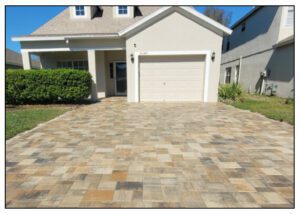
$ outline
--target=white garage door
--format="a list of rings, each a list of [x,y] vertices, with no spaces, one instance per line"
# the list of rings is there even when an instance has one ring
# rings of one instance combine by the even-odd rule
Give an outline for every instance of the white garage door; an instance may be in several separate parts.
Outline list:
[[[203,88],[204,80],[205,60],[205,56],[195,55],[184,55],[182,56],[142,56],[140,59],[140,65],[139,69],[140,73],[140,101],[203,101]]]

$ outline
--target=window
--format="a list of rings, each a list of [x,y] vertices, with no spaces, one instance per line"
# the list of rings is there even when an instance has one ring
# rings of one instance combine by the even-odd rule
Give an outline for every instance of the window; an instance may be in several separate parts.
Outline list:
[[[120,15],[128,15],[128,6],[118,6],[117,10],[118,9],[117,11],[119,16]]]
[[[229,84],[231,80],[231,67],[227,68],[226,67],[225,78],[225,84]]]
[[[242,25],[241,32],[244,32],[246,28],[246,23],[243,23]]]
[[[239,81],[240,69],[240,66],[238,65],[236,65],[235,70],[235,83],[237,83],[238,85]]]
[[[226,51],[229,51],[230,49],[230,42],[228,40],[226,46]]]
[[[75,15],[78,16],[85,16],[85,13],[84,6],[75,6]]]
[[[88,70],[88,62],[85,60],[81,61],[58,61],[57,64],[57,68],[64,68],[71,69],[84,70]]]
[[[288,9],[287,13],[285,26],[290,27],[294,25],[294,7],[292,6],[290,7],[288,7]]]

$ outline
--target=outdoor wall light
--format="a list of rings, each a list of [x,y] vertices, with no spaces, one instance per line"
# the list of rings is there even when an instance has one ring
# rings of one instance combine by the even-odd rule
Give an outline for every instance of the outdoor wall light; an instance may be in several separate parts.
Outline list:
[[[213,52],[211,58],[212,61],[216,60],[215,59],[215,52]]]
[[[130,55],[131,59],[131,62],[134,63],[134,55],[132,54]]]

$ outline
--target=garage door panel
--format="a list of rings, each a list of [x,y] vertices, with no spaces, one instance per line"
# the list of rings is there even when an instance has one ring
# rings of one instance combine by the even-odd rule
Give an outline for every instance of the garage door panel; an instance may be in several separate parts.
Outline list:
[[[141,57],[139,68],[140,74],[140,100],[143,101],[201,101],[203,98],[203,91],[204,69],[205,65],[204,61],[204,57],[198,56],[170,56],[148,57]]]

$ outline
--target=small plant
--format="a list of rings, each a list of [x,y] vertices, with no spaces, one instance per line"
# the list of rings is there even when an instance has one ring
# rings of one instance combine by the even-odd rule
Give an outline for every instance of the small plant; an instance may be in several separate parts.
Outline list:
[[[293,104],[294,103],[294,99],[290,97],[289,97],[285,100],[285,104]]]
[[[242,97],[241,98],[242,93],[242,89],[240,85],[235,83],[231,83],[233,84],[228,84],[222,85],[220,86],[218,91],[219,95],[219,98],[223,100],[232,101],[240,101]]]

